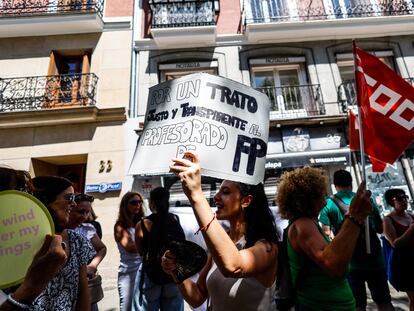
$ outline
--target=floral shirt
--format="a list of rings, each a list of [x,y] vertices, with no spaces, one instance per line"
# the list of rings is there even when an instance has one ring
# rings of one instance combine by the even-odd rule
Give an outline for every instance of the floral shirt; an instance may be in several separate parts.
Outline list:
[[[66,264],[62,269],[60,273],[51,280],[46,288],[35,300],[32,305],[30,310],[43,311],[69,311],[75,309],[78,292],[80,267],[87,264],[96,254],[96,253],[89,241],[83,236],[71,230],[67,230],[70,248],[70,256]]]

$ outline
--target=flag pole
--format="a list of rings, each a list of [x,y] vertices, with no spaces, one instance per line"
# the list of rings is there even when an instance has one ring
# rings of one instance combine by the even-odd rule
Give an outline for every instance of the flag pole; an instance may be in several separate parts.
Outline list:
[[[355,40],[352,40],[352,45],[354,61],[355,76],[356,94],[356,99],[358,112],[359,134],[361,160],[362,181],[366,181],[366,170],[365,155],[363,135],[362,117],[361,112],[361,108],[360,104],[358,86],[360,85],[358,76],[357,71],[359,70],[358,66]],[[370,236],[369,225],[369,221],[368,216],[365,222],[365,234],[366,250],[367,254],[371,254]]]

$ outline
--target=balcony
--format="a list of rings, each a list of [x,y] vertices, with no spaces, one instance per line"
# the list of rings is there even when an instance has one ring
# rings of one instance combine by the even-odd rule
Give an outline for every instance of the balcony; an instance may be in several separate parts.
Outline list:
[[[338,97],[338,102],[340,106],[340,110],[344,113],[347,113],[349,107],[357,105],[356,98],[356,89],[354,80],[347,80],[349,81],[345,81],[339,85],[337,93]],[[405,80],[409,83],[414,86],[414,78],[410,77],[411,78],[405,78]]]
[[[11,37],[31,36],[54,35],[99,32],[103,30],[102,12],[103,14],[103,0],[4,0],[0,2],[0,38]]]
[[[152,15],[151,30],[151,34],[158,47],[164,47],[201,46],[207,44],[211,44],[215,42],[216,35],[215,14],[215,5],[213,0],[202,0],[194,1],[172,0],[168,2],[161,2],[154,0],[149,2]]]
[[[96,92],[98,77],[92,73],[87,74],[73,74],[54,76],[42,76],[11,78],[0,79],[0,128],[7,127],[41,126],[57,124],[91,122],[96,120],[100,111],[96,106]]]
[[[325,114],[325,110],[321,92],[320,85],[299,85],[293,86],[271,87],[265,87],[257,88],[255,89],[267,95],[271,102],[270,120],[277,120],[294,119],[312,117],[323,115]]]
[[[253,43],[307,41],[320,40],[373,37],[410,34],[414,29],[413,17],[414,13],[414,3],[410,0],[377,0],[367,1],[361,0],[357,1],[321,0],[308,2],[302,5],[301,1],[271,0],[264,1],[254,0],[245,1],[244,22],[248,41]]]

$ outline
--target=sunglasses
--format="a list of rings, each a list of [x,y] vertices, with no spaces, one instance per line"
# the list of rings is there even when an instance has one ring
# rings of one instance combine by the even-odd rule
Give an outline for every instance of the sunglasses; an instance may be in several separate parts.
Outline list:
[[[143,201],[141,200],[132,200],[127,203],[133,205],[138,205],[143,203]]]
[[[396,196],[394,199],[400,202],[406,200],[410,199],[409,198],[408,195],[398,195],[400,196]]]
[[[94,201],[94,197],[90,195],[84,194],[76,194],[75,197],[75,201],[77,202],[81,202],[85,201],[93,203],[92,202]]]
[[[76,195],[73,193],[68,194],[64,195],[64,198],[67,202],[71,203],[75,203],[75,199]]]

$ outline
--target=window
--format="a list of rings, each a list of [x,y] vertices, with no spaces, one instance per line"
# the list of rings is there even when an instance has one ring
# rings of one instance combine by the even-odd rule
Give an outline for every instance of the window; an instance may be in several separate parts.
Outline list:
[[[78,52],[64,53],[52,52],[50,58],[46,96],[46,105],[49,107],[54,107],[84,105],[83,101],[88,87],[88,78],[85,74],[89,73],[90,65],[90,54],[86,52],[82,54]]]
[[[289,15],[287,6],[283,0],[249,0],[250,8],[250,17],[253,21],[262,22],[268,22],[277,17]]]
[[[337,63],[342,82],[352,80],[354,80],[354,61],[352,60],[341,60],[337,62]],[[393,59],[390,57],[379,57],[380,60],[393,70],[395,70],[394,66],[393,65]]]
[[[353,56],[350,52],[346,54],[336,54],[338,68],[340,77],[342,82],[338,90],[338,99],[341,104],[343,112],[346,112],[348,107],[356,105],[356,90],[354,80],[354,63]],[[371,52],[376,56],[390,68],[395,71],[393,59],[393,55],[392,51],[381,51],[377,52]]]
[[[306,115],[305,106],[305,101],[308,94],[306,78],[302,65],[294,64],[288,64],[269,67],[256,67],[252,68],[253,78],[253,87],[267,94],[273,105],[272,109],[277,113],[284,113],[289,112]]]

